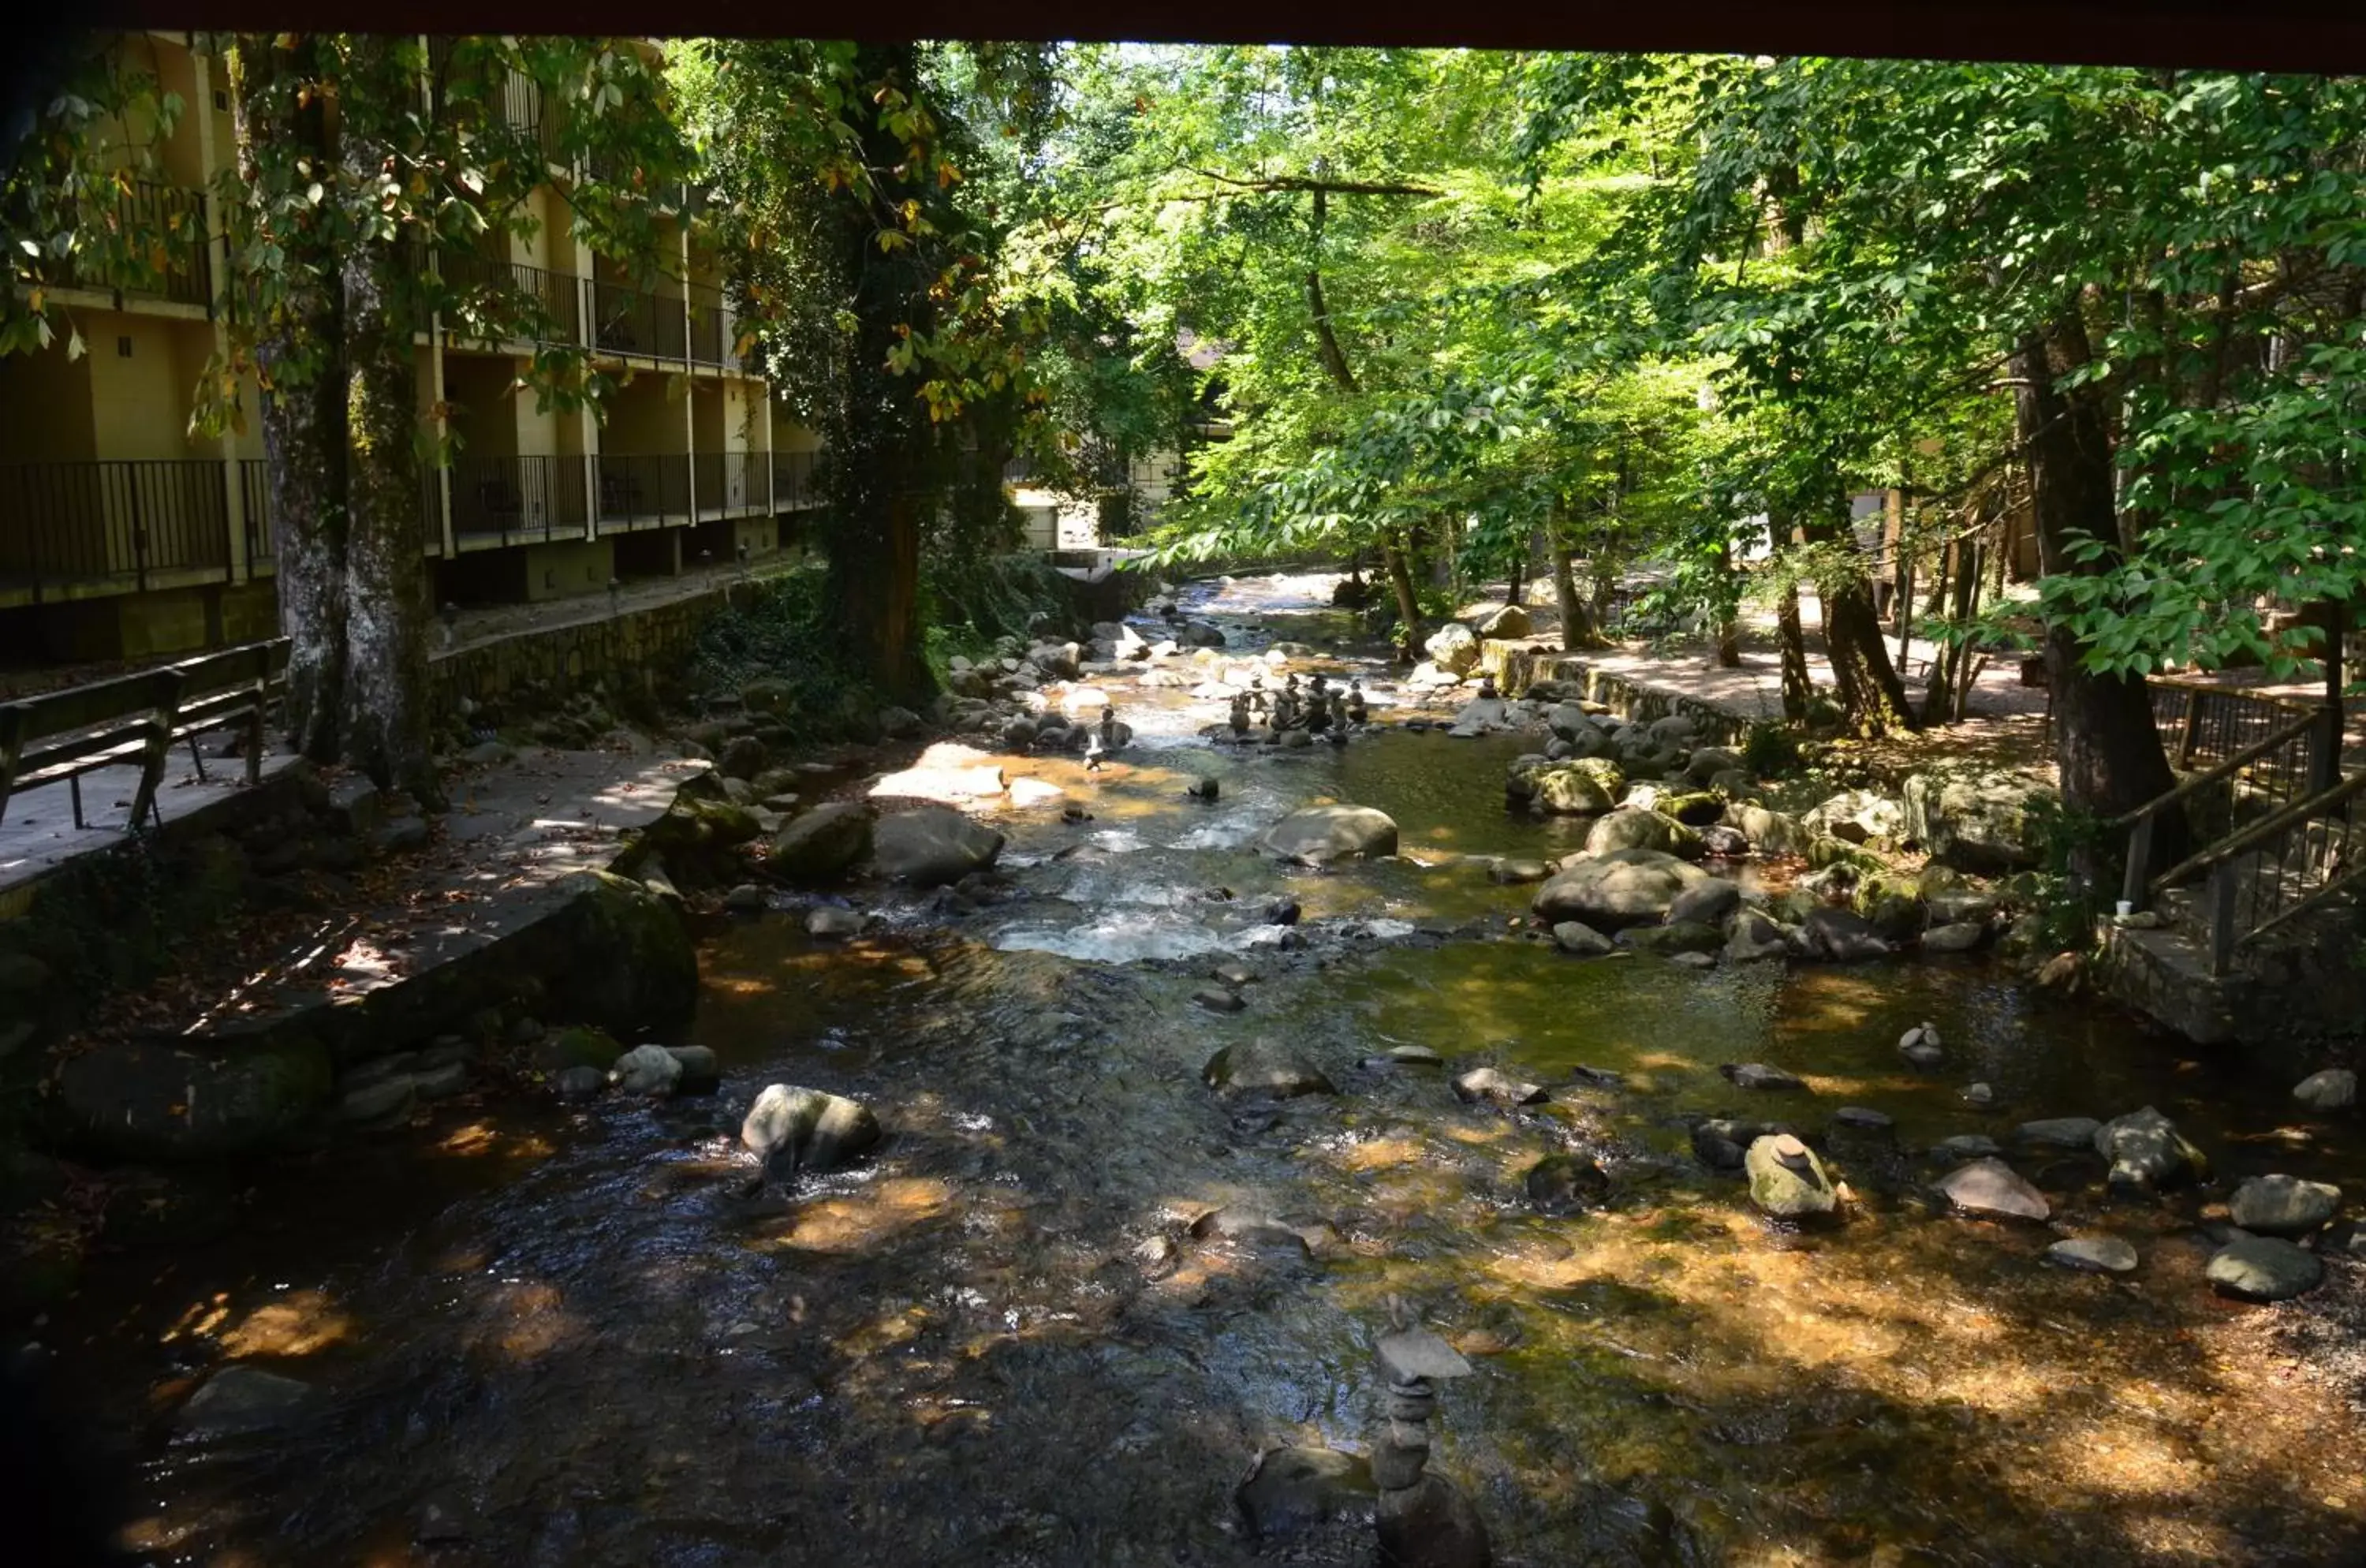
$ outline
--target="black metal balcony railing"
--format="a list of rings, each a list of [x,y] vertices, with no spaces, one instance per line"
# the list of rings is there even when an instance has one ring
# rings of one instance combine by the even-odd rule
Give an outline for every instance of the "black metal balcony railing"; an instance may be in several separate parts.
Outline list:
[[[721,289],[710,286],[693,284],[687,286],[690,321],[689,357],[699,363],[720,366],[727,363],[727,316]]]
[[[263,575],[276,572],[276,534],[267,459],[247,458],[238,461],[238,479],[242,504],[249,576]],[[436,557],[442,555],[443,535],[440,470],[429,465],[420,468],[420,499],[424,556]]]
[[[513,130],[535,141],[546,158],[555,154],[557,144],[555,118],[539,84],[516,70],[504,69],[496,98],[502,120]],[[455,105],[483,102],[484,70],[494,62],[479,54],[474,62],[475,69],[456,73],[454,65],[459,38],[435,35],[427,40],[429,79],[435,116],[442,120]]]
[[[686,358],[684,301],[606,281],[592,286],[596,346],[612,352],[667,359]]]
[[[771,462],[772,483],[771,503],[775,512],[815,507],[822,504],[822,498],[814,485],[815,453],[807,451],[772,453]]]
[[[575,275],[466,252],[447,250],[437,254],[437,269],[447,288],[479,297],[476,313],[506,323],[515,317],[520,301],[538,319],[513,331],[488,334],[456,332],[456,322],[448,315],[443,323],[447,333],[474,341],[511,340],[573,345],[582,344],[582,280]]]
[[[37,601],[50,590],[82,584],[145,589],[158,575],[198,573],[230,576],[231,546],[225,468],[220,461],[167,459],[0,464],[0,581],[31,590]]]
[[[691,513],[692,457],[687,454],[637,456],[604,454],[596,458],[599,489],[597,515],[603,531],[659,526],[673,522],[687,522]]]
[[[453,530],[456,545],[529,542],[581,534],[587,518],[585,466],[580,457],[535,456],[460,457],[452,463],[450,485]]]
[[[767,453],[733,452],[722,455],[722,502],[727,509],[734,512],[771,510],[772,467]]]
[[[146,180],[130,180],[120,190],[112,205],[96,210],[84,220],[88,229],[130,237],[141,253],[140,260],[110,262],[86,252],[74,265],[73,281],[78,287],[158,298],[183,304],[210,308],[212,301],[210,254],[207,233],[207,199],[204,192]]]

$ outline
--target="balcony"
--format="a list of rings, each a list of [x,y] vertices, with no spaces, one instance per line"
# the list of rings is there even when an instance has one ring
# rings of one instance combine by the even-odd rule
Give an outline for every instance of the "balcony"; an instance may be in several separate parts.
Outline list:
[[[138,249],[141,255],[113,258],[86,254],[76,256],[72,280],[74,287],[154,299],[210,310],[212,303],[210,255],[207,231],[207,198],[203,192],[146,180],[123,180],[113,204],[92,212],[82,220],[84,231],[107,236],[106,243]],[[151,250],[151,236],[163,236]]]
[[[554,456],[480,457],[462,456],[451,465],[452,527],[456,547],[462,550],[583,536],[589,514],[583,458]]]
[[[721,289],[707,285],[691,284],[687,286],[689,307],[689,356],[697,363],[718,366],[728,365],[728,315]]]
[[[689,523],[691,519],[692,457],[687,454],[640,456],[602,454],[596,460],[598,478],[598,521],[600,532],[610,533]]]
[[[436,269],[445,284],[473,304],[469,313],[478,318],[503,319],[514,313],[517,301],[524,300],[530,318],[519,332],[498,337],[455,329],[448,311],[444,323],[447,338],[487,344],[513,341],[546,344],[580,345],[582,342],[583,281],[575,275],[489,257],[469,252],[446,250],[437,254]]]
[[[685,301],[605,281],[593,285],[594,343],[598,348],[617,354],[661,359],[681,360],[687,358]]]
[[[38,603],[82,592],[125,592],[174,583],[230,579],[231,558],[225,469],[219,460],[123,460],[0,465],[0,513],[8,523],[0,532],[0,591]]]
[[[771,457],[772,486],[771,502],[775,513],[820,507],[825,502],[814,481],[816,453],[808,451],[775,452]]]
[[[269,465],[266,459],[247,458],[238,460],[238,479],[242,502],[249,577],[259,577],[276,573],[276,536],[272,513]],[[420,499],[424,556],[434,558],[443,553],[443,525],[439,469],[423,466],[420,471]]]
[[[694,459],[697,510],[702,519],[765,513],[771,509],[772,468],[769,454],[740,452],[720,453],[699,453]]]

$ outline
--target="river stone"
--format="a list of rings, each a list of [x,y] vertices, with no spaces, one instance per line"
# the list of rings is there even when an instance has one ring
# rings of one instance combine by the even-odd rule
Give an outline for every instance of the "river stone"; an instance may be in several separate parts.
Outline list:
[[[720,1089],[721,1069],[718,1056],[712,1048],[695,1045],[665,1047],[679,1065],[681,1071],[672,1089],[677,1095],[691,1096],[712,1094]]]
[[[734,886],[727,892],[722,901],[724,909],[736,913],[759,913],[766,908],[768,902],[768,892],[761,885],[750,883]]]
[[[1489,868],[1490,880],[1498,885],[1510,886],[1541,882],[1552,874],[1553,868],[1544,862],[1527,859],[1508,858],[1493,860]]]
[[[619,1057],[611,1070],[612,1080],[624,1094],[669,1095],[683,1073],[683,1065],[661,1045],[643,1043]]]
[[[1936,1066],[1944,1061],[1945,1052],[1935,1025],[1926,1022],[1910,1028],[1902,1034],[1898,1043],[1898,1054],[1910,1064],[1921,1067]]]
[[[742,1122],[741,1141],[778,1176],[799,1170],[829,1171],[876,1145],[881,1137],[880,1125],[870,1109],[850,1099],[824,1091],[776,1083],[764,1088]]]
[[[1615,944],[1610,938],[1582,922],[1574,920],[1563,920],[1554,924],[1550,931],[1559,951],[1579,956],[1599,956],[1614,951]]]
[[[1872,1108],[1851,1106],[1842,1106],[1833,1112],[1832,1121],[1838,1125],[1856,1130],[1872,1131],[1888,1130],[1894,1126],[1893,1119],[1886,1113]]]
[[[335,1119],[343,1123],[366,1124],[389,1121],[408,1111],[418,1097],[417,1081],[412,1076],[397,1072],[344,1088],[335,1108]]]
[[[1866,790],[1843,790],[1802,815],[1799,822],[1812,834],[1827,834],[1855,845],[1900,837],[1905,829],[1905,810],[1901,804]]]
[[[1632,927],[1619,932],[1616,945],[1634,951],[1656,953],[1673,958],[1706,957],[1722,947],[1725,938],[1716,926],[1695,922],[1673,922],[1665,925]]]
[[[2100,1125],[2092,1142],[2096,1153],[2112,1164],[2107,1180],[2115,1189],[2146,1191],[2206,1176],[2208,1163],[2201,1152],[2180,1135],[2171,1121],[2153,1107],[2148,1106]]]
[[[993,866],[1004,845],[1004,835],[948,806],[926,805],[882,818],[873,829],[873,859],[881,874],[919,887],[932,887],[956,882],[966,875]]]
[[[1259,840],[1261,849],[1285,861],[1319,868],[1342,860],[1387,856],[1397,852],[1398,825],[1386,814],[1372,808],[1347,805],[1330,805],[1306,808],[1293,813],[1268,829]]]
[[[1418,1327],[1397,1330],[1381,1337],[1375,1346],[1376,1355],[1391,1382],[1401,1384],[1421,1380],[1451,1380],[1470,1375],[1473,1370],[1462,1355],[1432,1331]]]
[[[1470,627],[1456,622],[1448,622],[1425,640],[1424,649],[1436,667],[1457,677],[1467,675],[1480,661],[1479,639]]]
[[[1698,833],[1656,810],[1623,807],[1596,819],[1589,830],[1583,849],[1591,855],[1605,856],[1617,852],[1641,850],[1696,858],[1702,852]]]
[[[1666,919],[1670,924],[1696,922],[1719,927],[1741,908],[1741,886],[1731,881],[1714,877],[1688,887],[1672,901]]]
[[[1214,1054],[1203,1066],[1203,1079],[1221,1094],[1288,1098],[1313,1093],[1335,1093],[1335,1086],[1320,1069],[1293,1049],[1265,1038],[1226,1046]]]
[[[1547,1213],[1562,1214],[1601,1203],[1607,1196],[1610,1185],[1608,1177],[1592,1157],[1569,1151],[1548,1155],[1529,1168],[1523,1179],[1529,1202]]]
[[[2229,1212],[2234,1224],[2244,1230],[2273,1235],[2303,1235],[2327,1224],[2340,1210],[2342,1192],[2337,1186],[2282,1174],[2273,1174],[2248,1179],[2239,1185],[2230,1200]]]
[[[1325,1448],[1286,1447],[1265,1450],[1234,1494],[1234,1503],[1250,1536],[1264,1542],[1284,1539],[1328,1525],[1368,1529],[1374,1516],[1377,1492],[1367,1459]]]
[[[1677,896],[1711,879],[1709,874],[1671,854],[1650,849],[1623,849],[1583,861],[1546,881],[1532,901],[1533,912],[1549,921],[1577,920],[1604,931],[1663,920]]]
[[[1493,1066],[1481,1066],[1458,1075],[1453,1081],[1454,1092],[1466,1102],[1488,1101],[1513,1106],[1540,1103],[1548,1098],[1542,1086],[1515,1078]]]
[[[2355,1103],[2357,1093],[2357,1075],[2349,1069],[2334,1068],[2317,1072],[2302,1080],[2293,1090],[2293,1098],[2312,1109],[2331,1110],[2348,1108]]]
[[[1690,1139],[1695,1155],[1712,1170],[1733,1171],[1742,1168],[1746,1148],[1755,1139],[1788,1130],[1775,1123],[1729,1118],[1707,1118],[1691,1127]]]
[[[1985,1108],[1994,1104],[1998,1097],[1992,1085],[1985,1081],[1975,1081],[1966,1086],[1959,1097],[1965,1104],[1977,1108]]]
[[[462,1092],[468,1088],[471,1076],[470,1066],[465,1061],[452,1060],[423,1067],[411,1078],[415,1092],[420,1100],[434,1101],[450,1098]]]
[[[825,904],[818,905],[808,910],[804,924],[808,935],[819,940],[840,941],[851,939],[860,934],[865,926],[865,918],[862,912],[843,906]]]
[[[1756,805],[1740,804],[1728,807],[1725,818],[1727,824],[1740,830],[1759,854],[1775,858],[1804,858],[1816,835],[1805,828],[1797,818]]]
[[[1728,962],[1752,962],[1784,957],[1789,950],[1789,944],[1781,928],[1761,911],[1743,908],[1734,919],[1723,954]]]
[[[186,1401],[175,1421],[182,1435],[203,1440],[255,1434],[286,1427],[313,1415],[323,1400],[319,1390],[301,1381],[235,1363],[218,1370]]]
[[[2140,1260],[2135,1247],[2124,1240],[2115,1236],[2071,1237],[2053,1243],[2045,1250],[2045,1260],[2056,1266],[2083,1272],[2126,1273],[2135,1269]]]
[[[579,1065],[562,1068],[551,1077],[550,1081],[553,1092],[561,1100],[582,1100],[595,1097],[606,1087],[607,1075],[602,1068]]]
[[[1399,1044],[1391,1046],[1379,1059],[1401,1066],[1444,1066],[1444,1057],[1433,1048],[1416,1044]]]
[[[2025,1219],[2043,1223],[2051,1216],[2051,1206],[2042,1192],[2000,1160],[1991,1156],[1976,1159],[1949,1173],[1937,1183],[1937,1189],[1959,1210],[1979,1217]]]
[[[1837,1209],[1838,1196],[1820,1161],[1804,1143],[1791,1134],[1774,1134],[1758,1137],[1751,1144],[1743,1159],[1752,1201],[1771,1218],[1801,1221],[1831,1214]]]
[[[1529,614],[1523,606],[1506,604],[1490,610],[1478,618],[1472,629],[1481,640],[1501,640],[1525,637],[1531,635],[1532,623]]]
[[[2284,1240],[2269,1236],[2246,1236],[2228,1244],[2209,1260],[2205,1277],[2220,1293],[2252,1302],[2270,1303],[2291,1299],[2315,1288],[2323,1280],[2323,1264],[2316,1256]]]
[[[1763,1063],[1723,1064],[1718,1070],[1740,1089],[1770,1091],[1799,1090],[1807,1086],[1795,1075]]]
[[[2018,1125],[2013,1135],[2017,1142],[2042,1147],[2073,1150],[2090,1150],[2101,1124],[2097,1119],[2073,1116],[2034,1120]]]
[[[1921,933],[1921,945],[1923,952],[1937,953],[1957,953],[1969,952],[1979,946],[1987,938],[1989,929],[1982,923],[1958,922],[1930,927]]]
[[[2033,804],[2052,792],[2028,777],[2008,772],[1949,774],[1923,772],[1910,777],[1903,787],[1903,832],[1937,863],[1968,871],[1995,874],[2028,868],[2038,864],[2038,837],[2031,811]]]
[[[1203,1008],[1215,1012],[1228,1013],[1241,1011],[1246,1004],[1237,992],[1221,986],[1207,986],[1194,991],[1191,999]]]
[[[834,802],[818,806],[788,822],[774,838],[770,863],[775,872],[794,882],[810,884],[836,879],[871,852],[874,829],[873,815],[868,806],[858,802]]]
[[[1850,910],[1831,906],[1820,906],[1808,913],[1803,923],[1812,952],[1839,963],[1861,962],[1887,955],[1891,950],[1889,944],[1879,937],[1867,920]]]
[[[1966,1134],[1954,1135],[1942,1140],[1931,1148],[1932,1157],[1944,1163],[1955,1164],[2001,1156],[2001,1147],[1994,1139],[1984,1134]]]

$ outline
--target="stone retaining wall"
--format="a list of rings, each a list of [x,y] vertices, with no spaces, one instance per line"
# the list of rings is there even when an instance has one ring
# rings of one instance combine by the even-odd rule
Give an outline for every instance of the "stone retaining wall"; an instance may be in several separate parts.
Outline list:
[[[1584,699],[1602,703],[1622,718],[1651,720],[1678,713],[1695,720],[1705,738],[1721,745],[1739,746],[1751,726],[1749,720],[1684,694],[1651,685],[1592,666],[1585,659],[1547,648],[1492,640],[1482,643],[1482,668],[1493,675],[1507,694],[1520,694],[1535,682],[1549,681],[1577,686]]]
[[[562,700],[600,682],[613,696],[628,692],[648,693],[682,668],[705,623],[740,594],[755,592],[759,584],[734,581],[687,597],[599,618],[527,629],[431,657],[431,707],[433,719],[439,727],[456,716],[460,698],[495,706],[531,691],[538,701]]]

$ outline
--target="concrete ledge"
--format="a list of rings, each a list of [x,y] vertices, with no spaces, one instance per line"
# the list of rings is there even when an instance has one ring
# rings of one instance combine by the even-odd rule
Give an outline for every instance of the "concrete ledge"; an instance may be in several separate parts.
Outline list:
[[[1537,682],[1548,681],[1578,686],[1584,699],[1602,703],[1621,718],[1648,720],[1679,714],[1695,720],[1707,738],[1722,744],[1739,744],[1754,721],[1676,690],[1656,686],[1598,668],[1581,656],[1525,644],[1490,640],[1482,643],[1481,668],[1493,676],[1507,694],[1517,694]]]

